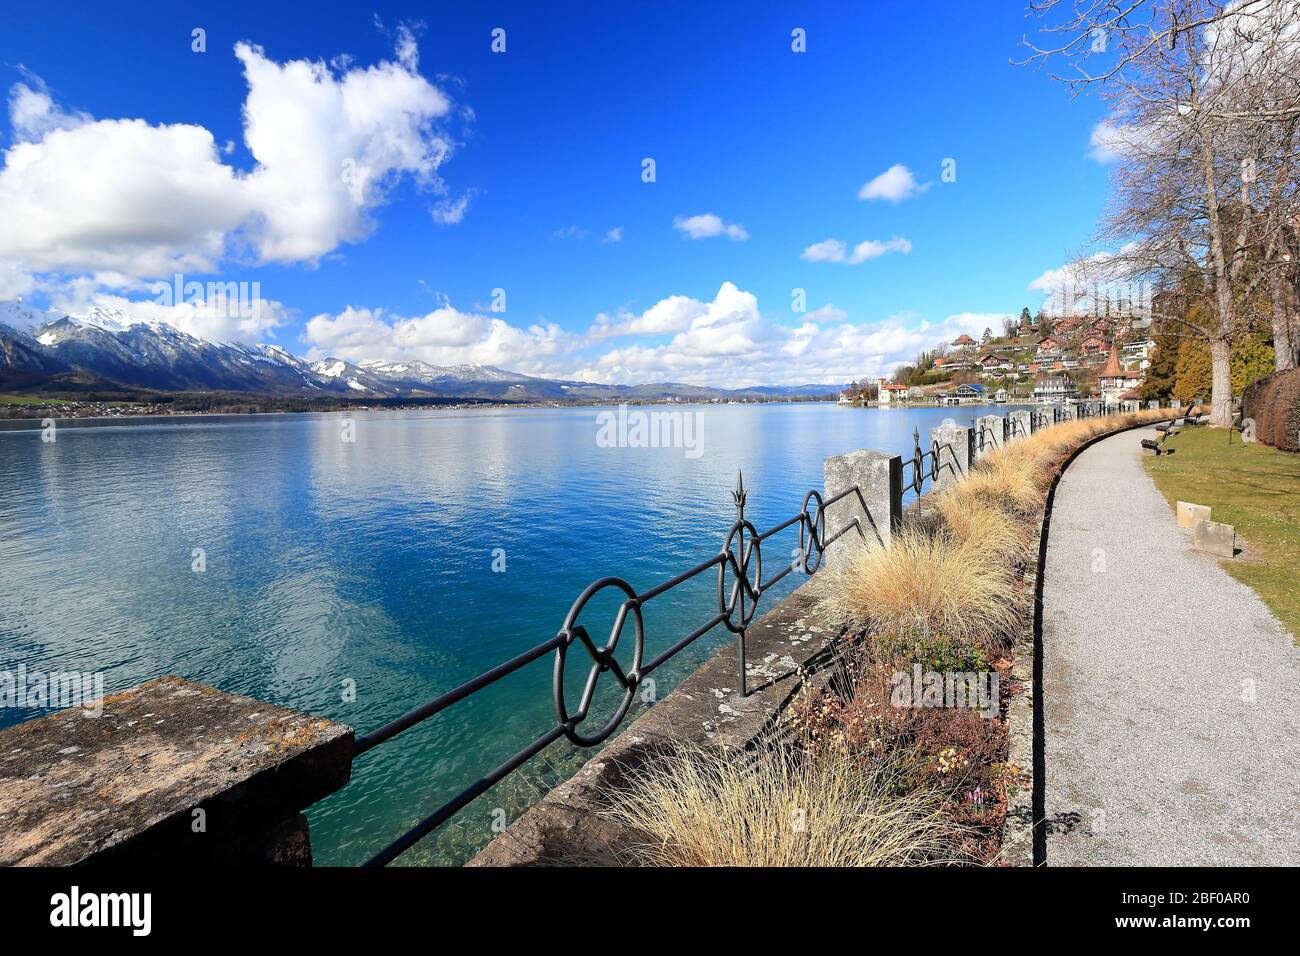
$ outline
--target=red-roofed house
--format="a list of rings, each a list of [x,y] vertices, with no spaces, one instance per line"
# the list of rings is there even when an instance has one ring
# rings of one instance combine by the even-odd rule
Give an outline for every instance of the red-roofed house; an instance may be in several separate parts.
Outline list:
[[[906,399],[909,388],[905,385],[891,383],[884,379],[878,379],[878,404],[882,406],[896,403]]]
[[[1048,356],[1059,355],[1061,348],[1061,341],[1052,336],[1047,336],[1039,341],[1036,348],[1036,357],[1043,358]]]

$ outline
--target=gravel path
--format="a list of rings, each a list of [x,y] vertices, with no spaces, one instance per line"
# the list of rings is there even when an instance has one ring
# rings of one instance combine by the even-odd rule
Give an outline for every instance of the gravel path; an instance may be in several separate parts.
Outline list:
[[[1212,557],[1190,550],[1190,532],[1178,527],[1174,513],[1142,469],[1139,440],[1156,433],[1133,430],[1092,445],[1068,469],[1058,487],[1050,527],[1044,583],[1043,658],[1046,848],[1048,865],[1298,865],[1300,855],[1300,651],[1255,593],[1220,569]]]

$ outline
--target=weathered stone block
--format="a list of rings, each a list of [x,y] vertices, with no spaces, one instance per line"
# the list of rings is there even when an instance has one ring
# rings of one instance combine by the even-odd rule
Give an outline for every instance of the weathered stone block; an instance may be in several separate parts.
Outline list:
[[[938,474],[935,484],[937,488],[947,487],[963,479],[973,461],[974,434],[972,429],[958,424],[951,419],[946,419],[943,423],[931,430],[931,442],[938,445]]]
[[[1211,507],[1182,501],[1176,501],[1177,520],[1180,527],[1193,528],[1198,521],[1203,520],[1207,521],[1211,519]]]
[[[1197,521],[1193,527],[1193,547],[1197,550],[1207,552],[1222,557],[1233,557],[1235,553],[1235,527],[1229,524],[1203,519]]]
[[[1007,414],[1007,436],[1008,440],[1027,437],[1032,433],[1032,413],[1028,410],[1015,410]]]
[[[67,865],[89,863],[206,865],[310,863],[310,848],[300,811],[345,785],[350,776],[354,732],[344,725],[174,677],[162,677],[104,698],[102,715],[88,718],[77,707],[0,731],[0,865]]]
[[[976,460],[988,454],[1006,442],[1006,426],[1005,419],[996,415],[988,415],[977,418],[975,424],[975,448]]]
[[[857,529],[848,531],[827,549],[826,559],[833,562],[849,548],[867,543],[887,546],[902,514],[902,460],[900,456],[867,450],[860,450],[826,459],[824,463],[824,499],[828,501],[843,491],[850,491],[845,497],[826,509],[825,529],[828,538],[856,519],[860,522]]]

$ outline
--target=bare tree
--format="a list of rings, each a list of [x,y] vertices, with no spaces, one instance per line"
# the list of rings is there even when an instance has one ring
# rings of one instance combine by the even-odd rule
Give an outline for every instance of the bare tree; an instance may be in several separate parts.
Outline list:
[[[1077,93],[1098,89],[1112,107],[1099,144],[1116,158],[1113,199],[1100,235],[1120,248],[1101,263],[1116,278],[1151,280],[1167,289],[1173,281],[1201,291],[1213,311],[1210,320],[1191,319],[1191,311],[1162,317],[1209,341],[1212,364],[1211,424],[1226,427],[1232,419],[1230,363],[1233,342],[1259,321],[1257,290],[1262,282],[1269,288],[1275,339],[1290,362],[1293,311],[1285,308],[1288,275],[1294,271],[1295,126],[1300,116],[1300,0],[1072,0],[1037,0],[1030,9],[1045,17],[1044,33],[1060,40],[1054,47],[1034,47],[1026,63],[1064,62],[1067,72],[1053,75]]]

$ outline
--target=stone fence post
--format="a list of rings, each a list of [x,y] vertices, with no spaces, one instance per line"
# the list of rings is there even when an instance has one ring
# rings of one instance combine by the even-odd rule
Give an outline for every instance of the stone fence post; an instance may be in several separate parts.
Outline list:
[[[825,510],[825,533],[828,538],[857,518],[858,527],[847,531],[826,550],[827,563],[838,561],[853,548],[872,545],[887,546],[902,517],[902,457],[865,449],[847,453],[824,460],[824,497],[827,501],[846,490],[855,489]]]
[[[971,428],[959,425],[951,419],[946,419],[943,423],[930,430],[931,442],[938,445],[938,474],[935,484],[935,488],[943,488],[955,484],[964,478],[973,461],[974,433]]]
[[[1028,437],[1032,430],[1032,412],[1028,410],[1016,410],[1009,413],[1007,417],[1008,425],[1007,424],[1008,439]]]
[[[976,462],[1006,442],[1006,420],[1000,416],[994,415],[986,415],[976,419],[975,451],[976,449]]]
[[[311,865],[308,823],[301,811],[348,783],[354,749],[353,730],[341,724],[174,677],[162,677],[102,698],[97,715],[78,706],[0,730],[0,865],[167,865],[178,866]]]

